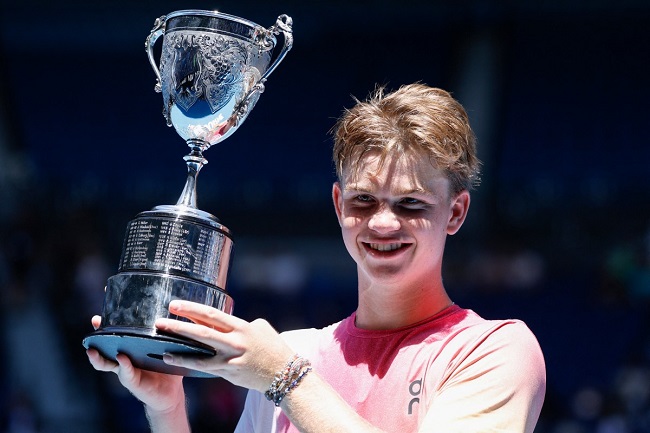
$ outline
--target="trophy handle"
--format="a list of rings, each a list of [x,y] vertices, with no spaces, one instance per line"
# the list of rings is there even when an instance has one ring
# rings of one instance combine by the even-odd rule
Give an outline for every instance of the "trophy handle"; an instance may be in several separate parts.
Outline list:
[[[282,33],[284,37],[284,45],[273,62],[240,103],[232,117],[233,121],[233,126],[237,126],[243,122],[257,102],[261,94],[265,89],[265,83],[268,77],[276,68],[286,55],[293,45],[292,22],[292,18],[285,14],[281,14],[277,19],[275,24],[267,29],[262,28],[258,28],[254,37],[259,46],[260,51],[265,50],[272,49],[274,44],[271,36]]]
[[[153,28],[150,33],[147,37],[145,43],[145,49],[147,53],[149,61],[152,67],[157,78],[157,81],[155,85],[154,90],[159,94],[162,90],[162,81],[159,69],[154,59],[153,48],[157,40],[160,36],[164,34],[166,21],[166,16],[164,15],[155,20]]]
[[[268,33],[277,35],[282,33],[284,37],[284,44],[279,54],[271,65],[262,76],[260,82],[264,83],[268,77],[276,68],[286,55],[293,45],[292,22],[292,18],[285,14],[282,14],[277,18],[276,23],[267,30]]]

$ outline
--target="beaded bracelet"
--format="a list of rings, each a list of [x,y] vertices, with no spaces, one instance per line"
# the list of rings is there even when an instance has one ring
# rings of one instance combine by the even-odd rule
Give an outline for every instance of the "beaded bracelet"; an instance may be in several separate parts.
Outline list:
[[[311,364],[307,359],[303,358],[298,355],[294,355],[288,362],[284,369],[276,374],[269,388],[264,394],[267,399],[274,402],[275,406],[279,406],[281,402],[291,390],[295,388],[301,381],[311,370]]]

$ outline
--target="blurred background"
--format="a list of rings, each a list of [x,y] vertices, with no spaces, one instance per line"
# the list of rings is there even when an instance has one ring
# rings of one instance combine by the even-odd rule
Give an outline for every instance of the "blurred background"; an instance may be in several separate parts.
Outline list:
[[[351,314],[355,307],[357,273],[341,242],[330,199],[334,171],[330,159],[330,129],[341,112],[381,83],[391,89],[417,81],[449,90],[469,111],[484,165],[482,186],[473,193],[472,208],[463,230],[449,240],[444,273],[447,288],[455,302],[488,318],[522,318],[536,334],[547,360],[548,391],[537,433],[650,433],[650,338],[648,316],[650,293],[650,148],[649,144],[650,4],[646,1],[440,1],[257,1],[235,0],[150,1],[0,0],[0,431],[13,433],[52,432],[147,432],[141,405],[121,387],[114,376],[93,371],[80,342],[92,330],[88,318],[101,310],[105,280],[116,272],[126,225],[138,212],[176,201],[184,184],[186,145],[162,117],[162,97],[154,92],[155,77],[145,56],[144,41],[158,16],[180,9],[216,9],[270,27],[283,12],[294,18],[295,47],[269,79],[266,90],[244,125],[229,139],[206,152],[209,163],[199,175],[199,207],[214,214],[234,233],[235,243],[228,288],[236,303],[235,314],[246,319],[265,317],[279,330],[323,326]],[[246,393],[222,380],[186,379],[194,432],[232,432]]]

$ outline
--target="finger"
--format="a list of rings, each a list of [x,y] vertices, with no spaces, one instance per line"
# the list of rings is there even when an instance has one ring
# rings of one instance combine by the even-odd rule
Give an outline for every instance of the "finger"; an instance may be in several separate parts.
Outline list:
[[[243,320],[210,306],[193,302],[180,300],[170,301],[169,308],[170,313],[178,315],[212,328],[218,329],[223,332],[230,332],[245,322]]]
[[[119,365],[119,368],[117,373],[120,380],[123,384],[128,384],[133,383],[136,377],[136,372],[134,367],[129,358],[125,354],[118,353],[116,356],[116,360]]]
[[[109,360],[103,357],[96,349],[91,348],[86,351],[87,355],[91,364],[95,369],[99,371],[112,372],[117,372],[119,365],[115,362]]]
[[[217,371],[219,367],[218,362],[219,362],[216,356],[201,357],[195,356],[184,356],[177,354],[164,353],[163,360],[166,364],[181,367],[193,370],[201,371],[215,375],[215,371]]]
[[[187,319],[196,324],[200,325],[205,326],[212,329],[217,329],[217,327],[214,323],[198,317],[187,317],[176,310],[177,311],[171,311],[174,313],[178,313],[177,316]],[[228,330],[220,329],[218,329],[222,332],[228,332]]]
[[[172,313],[187,318],[197,323],[205,325],[209,327],[218,328],[224,332],[231,332],[235,324],[230,320],[232,316],[211,306],[189,301],[175,300],[170,302],[168,307],[171,314]]]
[[[97,315],[96,315],[92,317],[91,321],[92,325],[96,331],[100,326],[101,324],[101,316]]]
[[[170,333],[191,339],[202,343],[212,347],[218,346],[222,347],[224,344],[224,336],[225,334],[206,325],[172,319],[160,318],[155,321],[155,326],[158,330]]]

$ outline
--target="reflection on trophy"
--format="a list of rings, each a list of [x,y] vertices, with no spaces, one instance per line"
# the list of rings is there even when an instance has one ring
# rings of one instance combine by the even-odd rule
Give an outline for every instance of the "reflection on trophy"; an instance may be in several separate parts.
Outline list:
[[[176,205],[162,205],[141,213],[128,223],[117,274],[108,279],[102,313],[101,327],[84,339],[83,346],[96,348],[103,356],[113,360],[119,352],[128,355],[136,367],[149,370],[186,376],[207,377],[205,373],[166,365],[162,360],[164,352],[197,356],[214,356],[214,349],[196,341],[157,332],[154,323],[157,318],[168,317],[185,320],[169,313],[167,304],[174,299],[188,300],[211,306],[231,314],[234,300],[226,293],[226,282],[233,243],[230,232],[216,217],[197,208],[196,189],[197,174],[207,162],[203,155],[205,150],[228,137],[243,123],[264,90],[265,81],[292,47],[292,19],[285,15],[279,16],[273,26],[265,28],[247,20],[217,12],[194,10],[176,11],[157,19],[144,45],[157,78],[156,91],[163,93],[163,113],[166,120],[187,143],[191,151],[184,157],[188,170],[187,180]],[[153,49],[156,40],[164,34],[159,69],[156,64]],[[283,34],[284,44],[278,52],[276,36]]]

